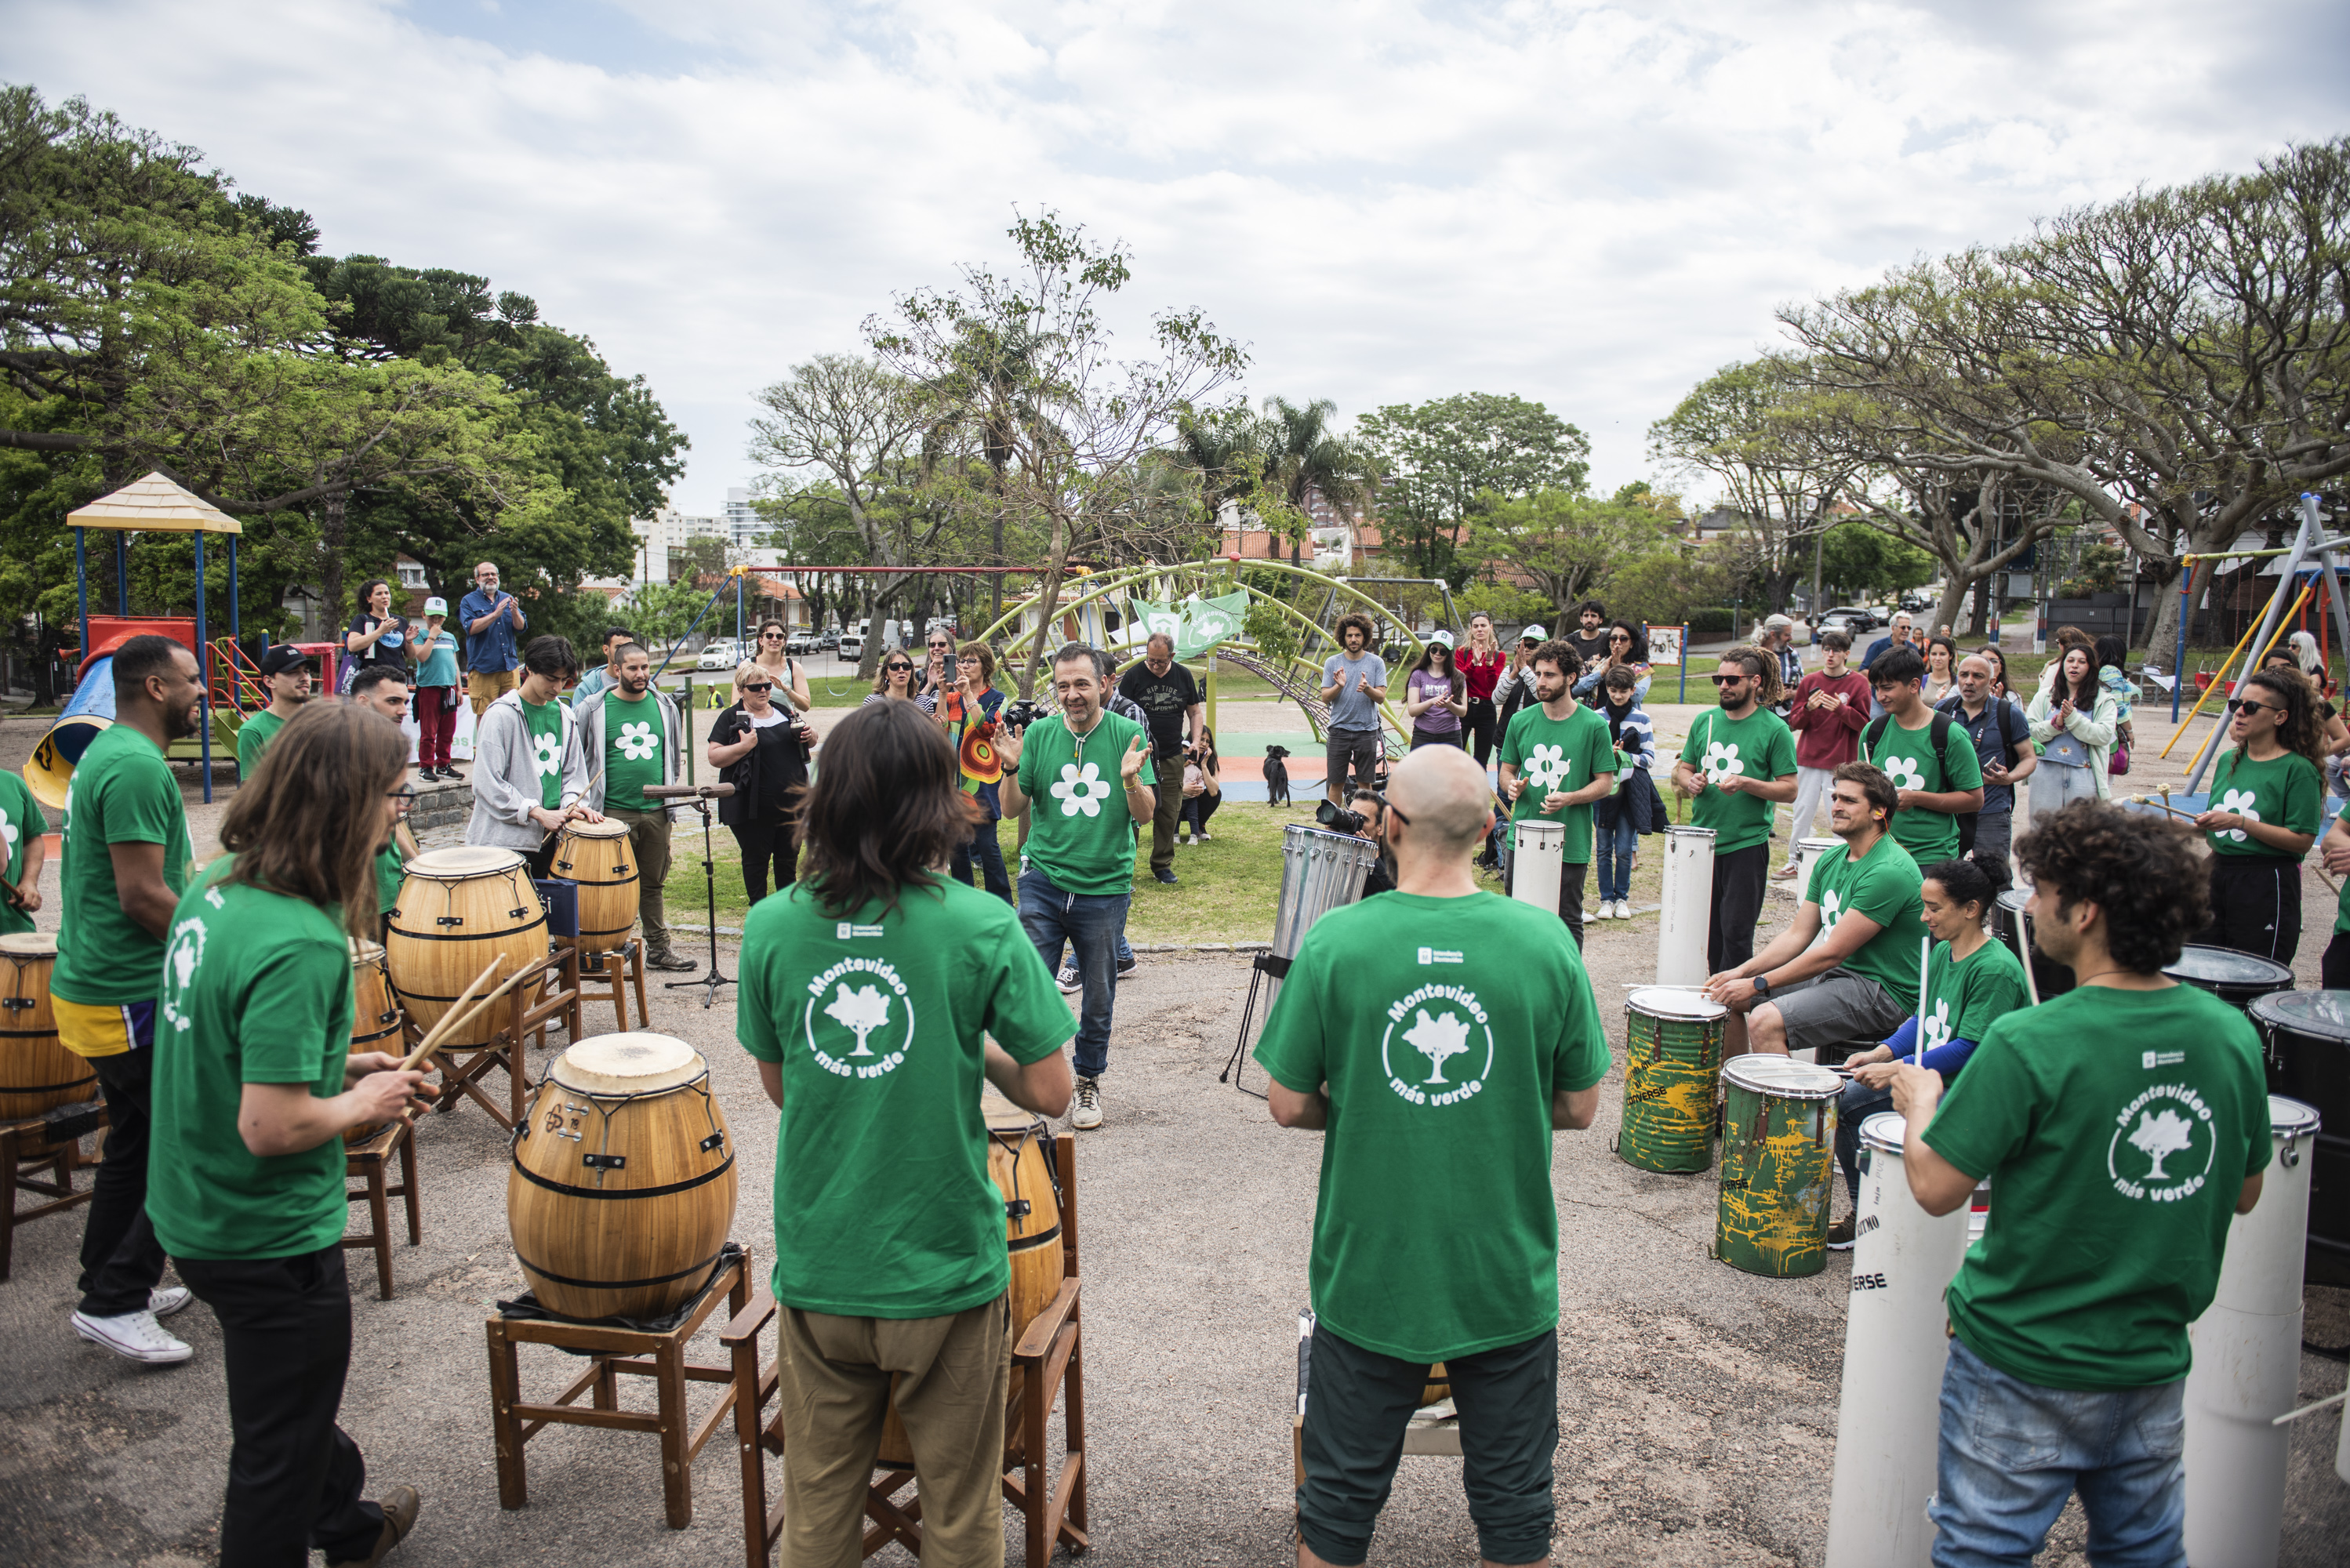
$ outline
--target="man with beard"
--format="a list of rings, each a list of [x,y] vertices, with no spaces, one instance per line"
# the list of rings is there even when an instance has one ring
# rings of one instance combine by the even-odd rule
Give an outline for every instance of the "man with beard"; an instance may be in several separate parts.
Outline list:
[[[111,660],[117,720],[90,742],[75,771],[61,826],[65,842],[60,875],[61,920],[51,988],[60,1042],[92,1064],[106,1102],[110,1130],[88,1211],[81,1255],[80,1302],[70,1321],[78,1334],[136,1362],[183,1363],[192,1352],[156,1321],[187,1304],[186,1289],[158,1290],[165,1259],[146,1211],[156,1003],[170,925],[192,857],[182,797],[165,756],[171,742],[196,733],[201,694],[195,657],[182,644],[161,636],[137,636],[120,645]]]
[[[665,918],[664,886],[671,863],[671,825],[667,802],[644,796],[643,789],[678,783],[685,729],[673,698],[652,688],[650,650],[632,640],[616,647],[610,658],[611,684],[575,702],[574,711],[585,741],[585,753],[598,768],[583,801],[587,808],[629,826],[630,849],[638,869],[639,909],[650,969],[682,972],[697,969],[697,961],[674,953]]]
[[[1714,831],[1707,966],[1709,974],[1732,969],[1752,957],[1754,933],[1768,880],[1771,834],[1776,804],[1792,801],[1797,793],[1797,754],[1792,731],[1771,708],[1782,697],[1775,659],[1763,649],[1740,644],[1723,651],[1716,674],[1717,708],[1696,718],[1672,774],[1675,790],[1692,799],[1695,826]]]
[[[269,705],[244,721],[236,734],[238,775],[241,782],[251,778],[269,742],[312,695],[312,667],[309,654],[290,644],[268,649],[258,665],[259,682],[270,694]]]
[[[1593,845],[1592,804],[1612,792],[1617,764],[1607,721],[1572,698],[1571,684],[1579,669],[1575,653],[1565,641],[1549,641],[1536,648],[1526,664],[1537,705],[1523,710],[1511,720],[1500,755],[1500,794],[1513,804],[1512,822],[1537,819],[1559,822],[1565,828],[1557,909],[1579,950],[1583,939],[1582,894]],[[1505,885],[1514,888],[1514,837],[1505,869]]]

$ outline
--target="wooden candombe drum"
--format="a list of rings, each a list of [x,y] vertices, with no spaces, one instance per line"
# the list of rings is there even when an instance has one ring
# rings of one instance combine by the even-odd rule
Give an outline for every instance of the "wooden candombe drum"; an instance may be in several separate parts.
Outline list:
[[[627,942],[638,911],[639,875],[629,844],[628,825],[615,821],[590,823],[576,820],[567,824],[558,836],[558,846],[551,865],[552,875],[578,884],[578,947],[582,952],[610,950]]]
[[[568,1047],[553,1064],[515,1135],[508,1189],[509,1223],[516,1258],[541,1305],[573,1318],[658,1319],[689,1300],[707,1281],[732,1227],[739,1182],[725,1118],[710,1088],[708,1064],[690,1045],[669,1035],[630,1033],[593,1037]]]
[[[1050,1153],[1054,1135],[1047,1121],[1007,1103],[992,1100],[982,1108],[989,1139],[988,1174],[1004,1198],[1011,1279],[1009,1290],[1013,1343],[1017,1343],[1028,1325],[1059,1293],[1066,1274],[1060,1216],[1058,1174]],[[911,1468],[913,1461],[910,1440],[894,1406],[895,1377],[877,1463],[893,1469]],[[1020,1375],[1014,1369],[1014,1390]]]
[[[508,959],[499,977],[510,976],[547,954],[545,911],[520,853],[484,846],[431,851],[408,862],[398,904],[390,912],[387,943],[389,978],[398,1001],[419,1029],[428,1029],[444,1015],[471,981],[500,952]],[[446,1047],[485,1045],[495,1038],[500,1010],[491,1007],[440,1043]]]
[[[1839,1098],[1846,1081],[1831,1069],[1774,1054],[1749,1054],[1734,1057],[1724,1070],[1726,1108],[1721,1152],[1716,1258],[1746,1272],[1773,1277],[1800,1277],[1824,1270],[1830,1190],[1837,1174],[1834,1153]]]
[[[1659,1172],[1700,1172],[1712,1165],[1713,1099],[1724,1044],[1727,1008],[1690,991],[1651,987],[1632,992],[1627,1000],[1627,1077],[1617,1153],[1635,1168]]]
[[[57,949],[54,933],[27,932],[0,935],[0,1118],[19,1119],[38,1116],[57,1106],[98,1097],[96,1075],[88,1062],[60,1044],[51,1000],[50,981]]]
[[[375,1050],[400,1055],[400,1012],[392,994],[385,950],[380,944],[353,938],[349,943],[353,969],[354,1009],[349,1048],[354,1054]],[[347,1144],[361,1144],[381,1130],[385,1123],[361,1123],[346,1129],[342,1137]]]

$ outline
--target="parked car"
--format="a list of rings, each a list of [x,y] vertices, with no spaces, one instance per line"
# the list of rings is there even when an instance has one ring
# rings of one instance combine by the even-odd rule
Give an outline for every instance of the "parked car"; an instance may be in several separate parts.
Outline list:
[[[825,649],[833,649],[837,648],[841,640],[841,633],[837,629],[827,629],[818,639],[819,647]]]
[[[722,670],[732,671],[742,660],[742,656],[735,643],[731,639],[716,639],[706,645],[698,656],[695,668],[699,670]]]
[[[805,630],[792,632],[786,639],[786,652],[795,656],[810,656],[817,650],[818,641],[815,634]]]
[[[861,633],[852,631],[839,636],[836,647],[836,651],[838,658],[845,660],[855,661],[861,659],[864,639]]]
[[[1882,625],[1889,624],[1889,618],[1881,620],[1869,609],[1858,607],[1842,607],[1829,609],[1813,622],[1813,639],[1816,644],[1820,632],[1832,628],[1843,630],[1850,637],[1856,639]]]

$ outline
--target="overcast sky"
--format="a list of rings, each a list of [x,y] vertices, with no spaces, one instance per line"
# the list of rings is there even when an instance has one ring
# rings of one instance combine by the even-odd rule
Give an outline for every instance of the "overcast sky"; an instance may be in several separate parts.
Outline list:
[[[1135,252],[1129,327],[1155,307],[1195,306],[1253,351],[1248,394],[1335,399],[1343,415],[1477,389],[1537,399],[1592,435],[1599,486],[1649,475],[1644,431],[1703,375],[1773,340],[1773,306],[1863,281],[1918,254],[2008,238],[2064,207],[2252,163],[2285,143],[2349,131],[2350,8],[2334,0],[2017,0],[1823,5],[1750,0],[1645,5],[884,0],[827,5],[771,0],[0,0],[0,77],[92,102],[203,151],[244,189],[311,212],[329,250],[470,271],[536,297],[546,320],[594,337],[616,369],[643,374],[694,443],[676,503],[706,513],[754,475],[744,452],[752,393],[813,353],[859,348],[861,321],[905,289],[952,283],[958,263],[1005,264],[1012,209],[1049,206]]]

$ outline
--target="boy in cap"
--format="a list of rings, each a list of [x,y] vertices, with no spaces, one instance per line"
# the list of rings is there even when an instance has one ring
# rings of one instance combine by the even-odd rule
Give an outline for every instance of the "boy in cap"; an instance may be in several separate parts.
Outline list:
[[[460,700],[458,640],[454,633],[444,629],[449,609],[445,598],[435,596],[425,600],[423,630],[418,636],[418,664],[413,708],[420,732],[418,761],[420,777],[428,782],[435,779],[456,780],[461,776],[451,763],[451,747]]]
[[[236,745],[239,781],[249,780],[269,742],[311,697],[313,679],[312,657],[296,645],[285,644],[267,649],[258,665],[259,682],[271,698],[267,707],[245,719],[237,732]]]

